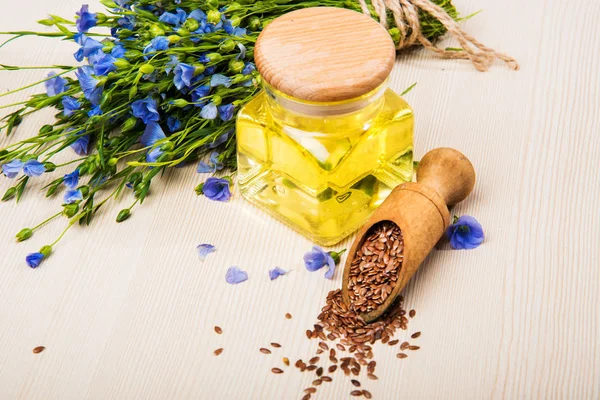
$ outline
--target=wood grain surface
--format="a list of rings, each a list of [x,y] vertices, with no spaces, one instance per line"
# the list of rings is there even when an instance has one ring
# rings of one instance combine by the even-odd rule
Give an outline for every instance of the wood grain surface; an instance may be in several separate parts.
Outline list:
[[[417,158],[439,145],[457,148],[473,161],[478,179],[473,194],[452,211],[476,216],[486,230],[486,242],[474,251],[454,251],[445,246],[436,249],[403,292],[407,307],[418,311],[399,339],[422,330],[418,343],[422,348],[401,361],[389,347],[375,346],[379,380],[360,379],[376,399],[600,398],[600,66],[599,2],[592,0],[555,1],[533,0],[455,0],[463,15],[482,9],[482,13],[464,23],[466,29],[484,43],[517,57],[522,69],[516,73],[499,64],[483,74],[464,61],[442,61],[421,50],[398,57],[390,85],[399,92],[416,81],[418,85],[405,97],[416,112],[415,148]],[[61,199],[45,199],[41,193],[29,192],[19,204],[0,203],[0,399],[298,399],[314,377],[287,367],[281,376],[269,372],[285,357],[306,359],[318,344],[305,338],[304,331],[312,326],[328,292],[341,284],[341,269],[330,282],[320,272],[310,273],[303,267],[302,256],[313,244],[244,202],[238,194],[230,204],[216,203],[195,195],[193,189],[203,178],[191,167],[166,173],[147,200],[125,224],[113,223],[121,204],[104,210],[89,228],[75,228],[37,270],[26,267],[24,257],[61,233],[63,221],[52,223],[25,243],[15,244],[13,234],[55,212]],[[69,64],[76,45],[60,41],[29,38],[0,48],[0,63],[14,65]],[[67,16],[79,8],[79,0],[1,2],[0,29],[32,29],[45,12]],[[353,386],[337,372],[332,383],[321,385],[315,399],[347,399]],[[22,72],[0,72],[0,93],[39,79],[45,71],[31,70]],[[19,138],[30,136],[51,119],[52,111],[28,118],[16,133]],[[234,287],[225,283],[225,270],[234,264],[248,271],[250,280]],[[201,263],[194,248],[200,243],[213,243],[218,250]],[[293,271],[271,283],[266,272],[275,265]],[[267,356],[258,351],[275,340],[284,346]],[[20,102],[40,87],[0,99]],[[0,192],[8,187],[7,179],[0,179]],[[40,354],[31,353],[36,346],[46,346]],[[224,353],[215,358],[213,351],[222,346]],[[223,328],[222,336],[213,331],[215,324]],[[348,247],[351,238],[335,248]],[[2,136],[0,146],[10,142]]]

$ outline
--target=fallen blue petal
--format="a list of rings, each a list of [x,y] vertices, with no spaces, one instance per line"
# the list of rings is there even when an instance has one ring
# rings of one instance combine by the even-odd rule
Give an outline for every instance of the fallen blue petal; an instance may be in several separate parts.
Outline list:
[[[269,274],[270,280],[274,280],[280,276],[285,275],[288,271],[282,269],[278,267],[274,267],[276,268],[269,270]]]
[[[240,269],[236,266],[232,266],[227,270],[226,277],[226,282],[230,284],[238,284],[247,280],[248,278],[248,274],[244,271]]]
[[[215,252],[216,250],[215,246],[214,246],[210,244],[201,244],[197,246],[197,248],[200,260],[204,261],[208,255],[209,254]]]

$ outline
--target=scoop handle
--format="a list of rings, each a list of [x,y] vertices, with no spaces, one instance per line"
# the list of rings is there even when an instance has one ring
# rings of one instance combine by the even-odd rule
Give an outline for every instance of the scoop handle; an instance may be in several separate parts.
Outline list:
[[[457,150],[450,148],[437,148],[426,153],[419,163],[416,170],[417,182],[430,188],[439,194],[448,206],[453,205],[465,199],[471,192],[475,184],[475,171],[473,166],[466,156]]]

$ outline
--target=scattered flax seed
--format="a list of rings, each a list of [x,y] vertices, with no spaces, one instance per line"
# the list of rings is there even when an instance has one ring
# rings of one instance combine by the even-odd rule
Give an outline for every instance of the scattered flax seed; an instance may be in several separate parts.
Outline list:
[[[335,372],[337,368],[337,365],[332,365],[328,368],[328,372],[331,373]]]
[[[320,359],[320,357],[316,356],[314,357],[309,360],[309,364],[313,365],[317,363]]]
[[[365,390],[363,390],[363,396],[368,399],[372,399],[372,395],[369,391]]]
[[[393,340],[389,342],[388,343],[389,346],[393,346],[399,343],[399,340]]]
[[[313,371],[317,369],[318,367],[315,365],[310,365],[306,367],[306,370],[309,371]]]
[[[338,343],[339,344],[336,344],[337,349],[341,351],[345,351],[346,349],[343,345]]]
[[[317,392],[317,389],[313,387],[309,387],[304,390],[305,393],[309,393],[313,394]]]
[[[360,387],[361,385],[361,384],[358,380],[352,379],[351,381],[352,385],[356,387]]]
[[[39,346],[35,347],[32,351],[34,354],[38,354],[45,350],[45,347],[43,346]]]
[[[290,313],[286,313],[285,315],[286,319],[292,319],[292,315]]]
[[[319,342],[318,346],[325,351],[329,350],[329,349],[328,345],[324,342]]]
[[[338,363],[338,359],[334,356],[330,356],[329,358],[330,362],[334,363],[332,364],[336,364]]]
[[[350,393],[351,396],[359,397],[363,395],[363,391],[361,390],[355,390]]]
[[[327,337],[330,341],[334,341],[336,338],[337,337],[333,334],[331,333],[327,335]]]
[[[266,354],[271,354],[271,351],[269,349],[265,348],[260,348],[260,352]]]
[[[407,342],[403,342],[400,347],[401,350],[405,350],[409,348],[410,344]]]
[[[409,312],[409,314],[410,318],[414,318],[416,314],[416,311],[413,309],[412,308]]]
[[[215,326],[214,329],[215,332],[220,335],[221,334],[223,333],[222,328],[218,326]]]
[[[290,362],[288,358],[287,357],[283,357],[283,360],[282,358],[284,365],[289,366],[290,364]]]
[[[323,372],[323,367],[319,367],[316,371],[317,376],[320,377],[321,377],[324,371]]]
[[[408,357],[407,354],[403,353],[399,353],[395,356],[398,358],[403,359]]]
[[[277,348],[283,347],[278,343],[272,342],[274,343],[270,343],[272,347]]]
[[[416,350],[421,349],[419,348],[421,347],[412,345],[407,348],[410,350]]]
[[[311,339],[312,335],[312,332],[310,330],[306,330],[306,335],[308,339]]]
[[[272,368],[271,371],[275,374],[282,374],[284,371],[282,369],[278,368]]]
[[[369,362],[367,367],[367,371],[371,373],[375,370],[376,364],[376,360],[375,362],[374,360]]]
[[[367,374],[367,377],[372,380],[377,380],[378,378],[375,374],[371,373]]]
[[[321,379],[316,379],[318,380],[314,380],[312,383],[313,386],[317,386],[321,385],[322,381]]]
[[[221,353],[222,355],[223,349],[224,348],[219,348],[215,350],[214,353],[215,356],[219,356]]]
[[[421,332],[416,332],[412,334],[411,337],[412,338],[414,339],[419,337],[421,336]]]
[[[325,351],[322,349],[318,349],[316,352],[317,355],[319,355],[323,353]]]
[[[332,382],[332,378],[328,376],[322,376],[320,379],[324,382]]]
[[[302,397],[302,400],[310,400],[311,398],[311,394],[309,393],[307,394]]]

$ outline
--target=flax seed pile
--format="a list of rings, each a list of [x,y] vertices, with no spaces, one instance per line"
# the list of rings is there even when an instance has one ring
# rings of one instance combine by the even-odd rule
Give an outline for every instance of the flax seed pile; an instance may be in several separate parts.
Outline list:
[[[352,377],[351,383],[355,388],[350,392],[350,396],[372,398],[372,394],[367,389],[358,389],[362,384],[355,378],[366,372],[367,379],[378,380],[372,345],[379,340],[384,344],[398,348],[397,358],[402,359],[408,357],[404,350],[418,350],[419,346],[414,346],[406,341],[398,346],[399,340],[391,340],[398,329],[406,330],[408,322],[401,295],[377,321],[368,324],[358,315],[376,309],[390,294],[396,283],[402,266],[404,245],[401,231],[398,226],[391,222],[385,221],[374,226],[368,233],[364,242],[357,252],[351,264],[349,286],[350,306],[343,302],[341,289],[333,290],[327,295],[326,304],[318,317],[319,323],[314,325],[314,329],[305,331],[308,338],[320,340],[315,356],[309,360],[308,365],[301,359],[294,364],[301,371],[313,372],[318,376],[306,390],[302,400],[310,400],[317,392],[317,386],[332,380],[331,376],[323,375],[325,367],[330,375],[339,368],[346,377]],[[317,366],[322,354],[327,354],[322,358],[329,361],[329,366]],[[411,338],[418,338],[421,333],[416,331]],[[412,309],[409,316],[414,317],[416,312]]]

